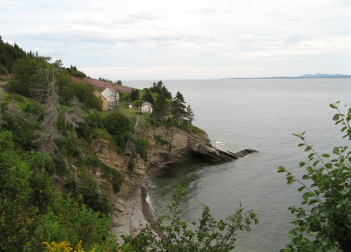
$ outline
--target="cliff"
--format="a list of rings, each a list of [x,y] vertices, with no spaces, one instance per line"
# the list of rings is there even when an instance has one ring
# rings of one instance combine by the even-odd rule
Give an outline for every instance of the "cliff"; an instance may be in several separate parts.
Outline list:
[[[151,165],[160,167],[164,167],[169,164],[179,162],[186,157],[194,155],[212,162],[228,162],[245,156],[256,151],[252,149],[246,149],[236,153],[219,149],[212,145],[206,133],[202,131],[196,132],[186,132],[180,129],[172,127],[168,128],[164,127],[150,127],[144,130],[144,136],[149,142],[147,157],[147,161],[144,161],[140,156],[136,155],[133,159],[135,166],[132,173],[127,171],[128,163],[131,157],[130,153],[122,155],[117,154],[110,142],[100,138],[92,141],[92,148],[102,162],[111,167],[118,170],[122,175],[125,178],[120,191],[117,195],[111,195],[117,202],[122,198],[126,198],[131,195],[134,191],[142,182],[146,174],[147,168]]]

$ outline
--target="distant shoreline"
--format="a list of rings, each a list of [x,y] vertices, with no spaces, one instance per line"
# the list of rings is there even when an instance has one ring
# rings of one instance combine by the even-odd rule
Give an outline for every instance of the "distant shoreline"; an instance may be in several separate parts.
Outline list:
[[[299,76],[280,76],[262,77],[247,77],[241,78],[243,77],[238,77],[222,78],[225,79],[321,79],[328,78],[326,79],[337,78],[351,78],[351,75],[335,73],[336,74],[324,74],[319,73],[315,74],[307,74]]]
[[[351,75],[346,75],[348,76],[339,76],[321,77],[250,77],[241,77],[225,78],[221,78],[224,79],[344,79],[351,78]]]

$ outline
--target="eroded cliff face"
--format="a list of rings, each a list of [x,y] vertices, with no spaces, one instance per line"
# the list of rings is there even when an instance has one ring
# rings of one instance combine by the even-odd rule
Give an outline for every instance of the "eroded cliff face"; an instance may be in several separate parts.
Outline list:
[[[120,198],[127,198],[142,182],[145,176],[148,165],[149,164],[139,157],[134,158],[135,167],[132,173],[127,172],[128,163],[130,159],[130,156],[123,154],[118,154],[116,149],[110,141],[105,140],[101,138],[98,138],[93,141],[91,145],[92,148],[101,161],[110,167],[119,171],[123,178],[123,183],[120,189],[120,192],[114,195],[111,192],[110,196],[113,200],[118,202]]]
[[[210,140],[205,132],[197,133],[189,133],[176,128],[155,127],[151,128],[147,131],[147,137],[150,144],[148,155],[151,164],[162,165],[166,165],[170,163],[178,162],[190,154],[189,150],[191,150],[195,144],[210,144]]]
[[[148,167],[152,165],[163,167],[169,164],[178,162],[190,155],[195,155],[210,161],[223,162],[233,160],[255,151],[248,149],[236,153],[220,150],[212,145],[206,133],[202,131],[196,133],[190,132],[186,132],[177,128],[155,127],[150,127],[144,130],[144,137],[148,140],[149,144],[147,156],[147,161],[145,161],[138,155],[133,155],[133,160],[135,167],[132,173],[127,172],[128,163],[131,158],[131,154],[118,154],[110,142],[100,138],[93,141],[92,148],[102,162],[111,167],[119,171],[122,175],[125,178],[120,191],[117,195],[110,195],[114,197],[126,198],[141,184],[146,174]]]

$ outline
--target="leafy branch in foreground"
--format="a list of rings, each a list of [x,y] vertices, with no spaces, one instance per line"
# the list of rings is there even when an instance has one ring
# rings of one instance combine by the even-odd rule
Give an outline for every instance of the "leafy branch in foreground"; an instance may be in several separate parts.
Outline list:
[[[294,224],[294,228],[290,232],[291,242],[281,251],[351,251],[351,163],[351,151],[349,151],[347,146],[333,147],[333,156],[326,154],[319,155],[312,146],[307,143],[305,139],[305,132],[294,135],[302,141],[298,147],[303,147],[305,152],[309,153],[307,162],[300,162],[299,166],[306,169],[306,173],[303,175],[301,180],[288,171],[282,166],[278,167],[278,172],[286,173],[287,183],[290,184],[297,182],[302,185],[297,190],[302,193],[301,207],[294,206],[288,208],[295,216],[295,220],[290,223]],[[341,132],[346,132],[343,137],[351,137],[351,132],[350,123],[351,117],[351,108],[348,109],[347,115],[342,114],[338,106],[338,102],[329,106],[337,110],[337,114],[334,115],[333,119],[336,125],[341,123],[342,127]]]
[[[245,230],[250,233],[252,224],[258,224],[257,214],[253,211],[244,211],[241,205],[237,211],[232,215],[228,216],[225,221],[221,220],[217,221],[211,214],[208,206],[204,206],[201,218],[198,223],[193,222],[192,227],[188,228],[188,224],[180,218],[182,211],[180,204],[181,200],[185,193],[185,189],[179,185],[173,196],[173,202],[167,206],[170,211],[169,215],[162,216],[155,225],[154,230],[148,225],[134,236],[130,235],[123,237],[125,242],[122,247],[123,251],[172,251],[176,252],[193,251],[217,251],[219,252],[230,251],[235,248],[236,236],[238,231]]]

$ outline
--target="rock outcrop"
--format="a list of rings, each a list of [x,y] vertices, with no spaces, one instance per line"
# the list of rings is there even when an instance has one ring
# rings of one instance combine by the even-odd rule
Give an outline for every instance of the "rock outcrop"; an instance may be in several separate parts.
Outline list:
[[[201,157],[210,161],[221,162],[225,162],[237,159],[257,151],[252,149],[246,149],[235,153],[222,150],[212,145],[206,133],[204,131],[193,133],[186,132],[176,128],[155,127],[155,128],[149,130],[148,135],[148,139],[151,144],[151,147],[149,153],[151,162],[159,166],[166,165],[169,163],[177,162],[189,155],[193,155]]]
[[[173,163],[177,163],[190,156],[196,156],[209,161],[218,162],[226,162],[240,158],[257,151],[250,149],[245,149],[236,153],[222,150],[212,145],[207,135],[203,130],[195,133],[191,132],[186,132],[177,128],[155,127],[144,130],[144,137],[148,139],[149,145],[147,157],[147,162],[138,156],[134,156],[133,160],[135,167],[132,173],[127,172],[128,162],[131,156],[127,154],[118,154],[115,149],[109,141],[100,138],[93,141],[92,148],[102,162],[111,167],[117,170],[122,174],[124,181],[120,192],[116,195],[111,195],[112,198],[117,197],[114,202],[118,201],[118,198],[127,198],[142,182],[146,174],[147,168],[151,165],[163,167]]]

